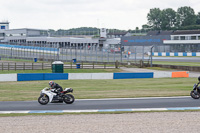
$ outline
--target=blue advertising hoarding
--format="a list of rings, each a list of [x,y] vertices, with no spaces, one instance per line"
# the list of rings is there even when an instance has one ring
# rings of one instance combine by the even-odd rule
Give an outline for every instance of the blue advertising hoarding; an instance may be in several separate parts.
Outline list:
[[[163,45],[163,41],[166,40],[170,40],[170,35],[159,35],[155,36],[125,36],[121,38],[121,44],[124,46],[147,46],[156,45],[154,44],[159,45]]]

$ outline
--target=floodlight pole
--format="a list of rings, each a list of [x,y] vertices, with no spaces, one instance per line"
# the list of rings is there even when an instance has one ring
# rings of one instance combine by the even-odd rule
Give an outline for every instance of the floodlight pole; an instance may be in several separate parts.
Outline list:
[[[154,47],[153,45],[151,48],[151,63],[150,67],[152,67],[152,51]]]
[[[122,43],[120,43],[120,54],[121,58],[120,56],[121,60],[121,64],[122,62]]]

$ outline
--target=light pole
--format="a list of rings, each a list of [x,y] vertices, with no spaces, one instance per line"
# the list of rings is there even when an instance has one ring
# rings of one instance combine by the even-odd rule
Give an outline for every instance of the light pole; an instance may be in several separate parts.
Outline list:
[[[152,46],[151,49],[151,68],[152,66],[152,51],[154,46]]]

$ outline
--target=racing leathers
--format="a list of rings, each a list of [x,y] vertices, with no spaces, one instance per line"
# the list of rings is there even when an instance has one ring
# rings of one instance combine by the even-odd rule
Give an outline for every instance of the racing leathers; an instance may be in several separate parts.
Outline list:
[[[63,90],[63,88],[59,85],[57,83],[53,83],[55,84],[51,87],[51,89],[55,89],[54,92],[58,94],[56,95],[61,95],[61,93]]]

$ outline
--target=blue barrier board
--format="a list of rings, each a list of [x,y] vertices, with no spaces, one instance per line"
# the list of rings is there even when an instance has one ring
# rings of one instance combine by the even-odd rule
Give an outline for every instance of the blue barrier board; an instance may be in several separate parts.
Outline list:
[[[145,73],[114,73],[114,75],[113,79],[126,79],[141,78],[153,78],[153,72],[149,72]]]
[[[18,73],[17,76],[17,81],[27,81],[42,80],[68,80],[68,73]]]
[[[43,80],[44,78],[44,74],[42,73],[18,73],[17,76],[17,81],[28,81],[39,80]]]
[[[68,73],[44,73],[44,80],[68,80]]]

